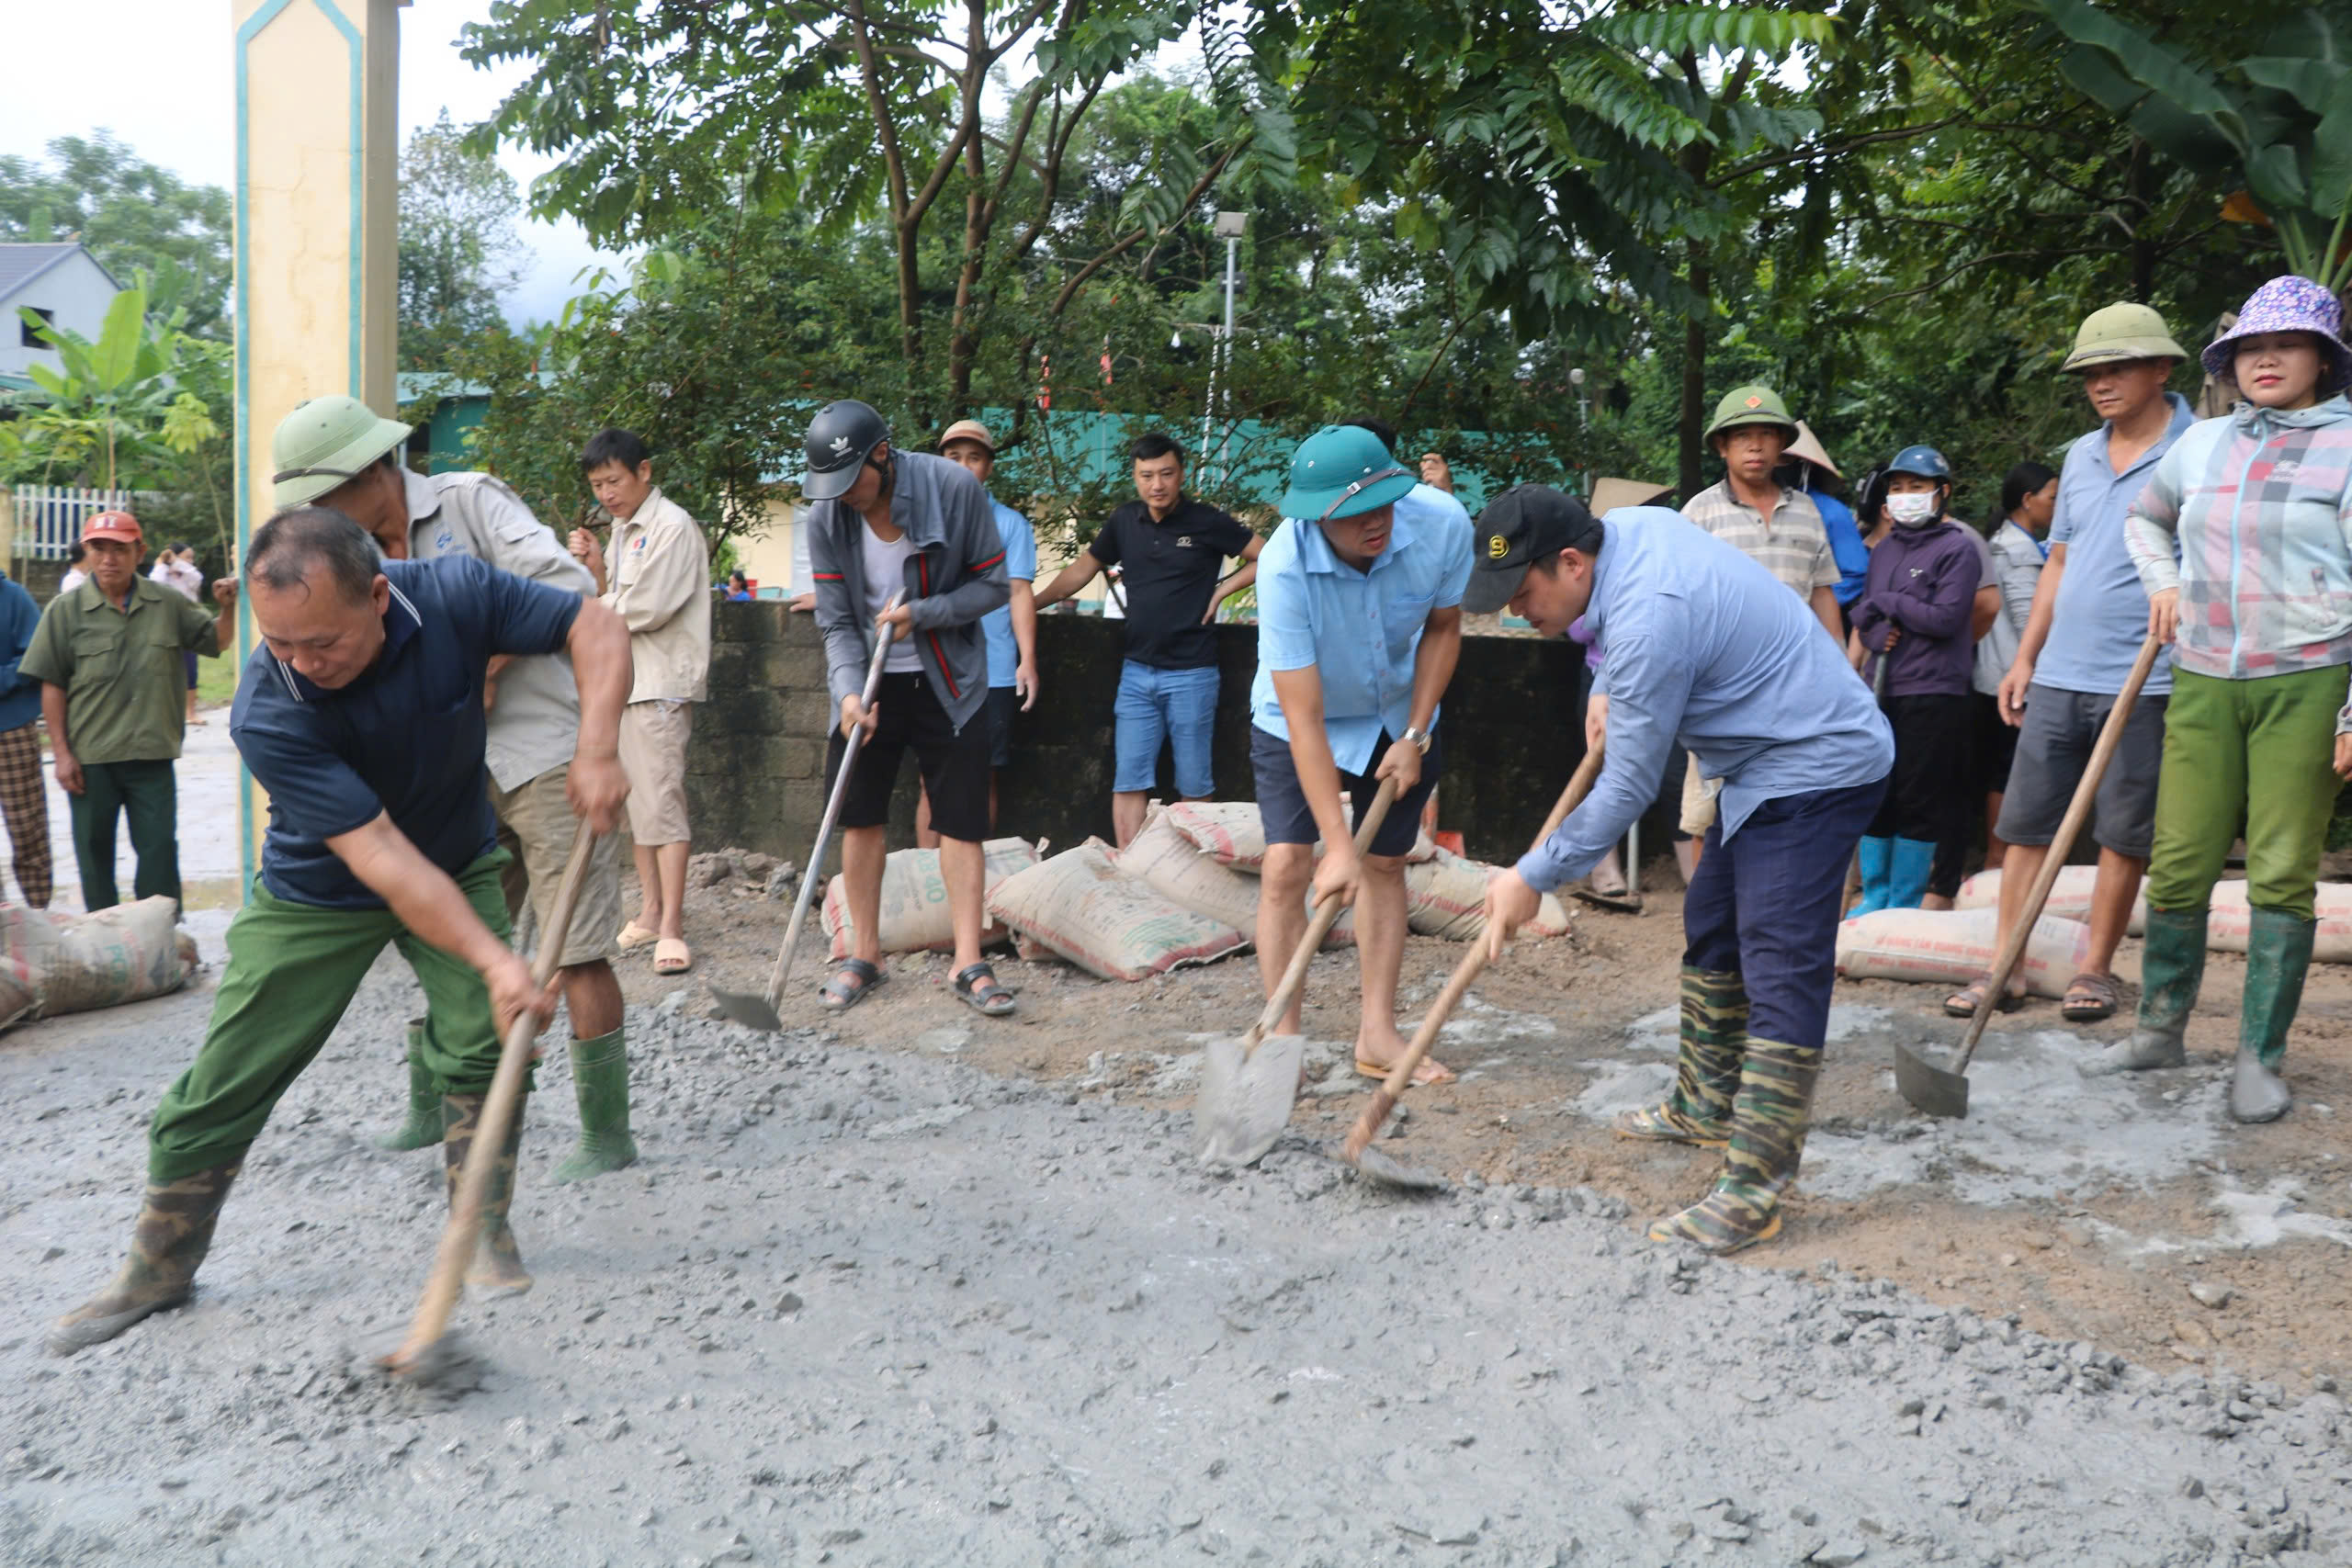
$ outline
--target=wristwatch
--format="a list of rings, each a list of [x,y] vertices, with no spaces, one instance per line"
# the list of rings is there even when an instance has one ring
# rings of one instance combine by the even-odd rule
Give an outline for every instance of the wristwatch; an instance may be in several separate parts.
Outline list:
[[[1421,754],[1426,756],[1432,743],[1431,734],[1416,727],[1407,728],[1398,739],[1403,741],[1414,744]]]

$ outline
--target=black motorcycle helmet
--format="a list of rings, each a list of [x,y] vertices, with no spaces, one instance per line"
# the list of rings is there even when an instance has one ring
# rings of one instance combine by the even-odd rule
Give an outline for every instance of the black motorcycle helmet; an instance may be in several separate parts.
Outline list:
[[[842,400],[827,404],[814,414],[804,439],[807,471],[802,490],[805,497],[812,501],[835,500],[848,492],[876,446],[889,440],[888,427],[879,413],[871,406],[856,400]]]

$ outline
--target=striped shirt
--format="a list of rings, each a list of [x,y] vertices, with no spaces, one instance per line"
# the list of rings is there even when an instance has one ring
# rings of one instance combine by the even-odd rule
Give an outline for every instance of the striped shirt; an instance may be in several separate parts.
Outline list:
[[[1809,600],[1815,588],[1835,587],[1841,580],[1822,517],[1813,501],[1801,491],[1781,487],[1781,500],[1769,524],[1758,511],[1736,499],[1726,479],[1700,492],[1682,506],[1681,513],[1690,522],[1751,557],[1801,597]]]
[[[2177,589],[2181,596],[2175,662],[2178,668],[2213,678],[2245,680],[2352,663],[2352,403],[2341,394],[2305,410],[2282,411],[2241,404],[2231,415],[2197,423],[2167,450],[2128,516],[2124,533],[2132,561],[2149,594]],[[2338,733],[2352,732],[2352,704],[2339,715]]]

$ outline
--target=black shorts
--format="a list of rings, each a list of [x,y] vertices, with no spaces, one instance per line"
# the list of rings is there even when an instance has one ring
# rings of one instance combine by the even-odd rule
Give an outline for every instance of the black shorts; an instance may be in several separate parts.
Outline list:
[[[932,827],[944,837],[980,843],[989,837],[989,735],[985,706],[957,731],[922,673],[885,673],[877,694],[878,726],[860,750],[842,804],[840,825],[852,829],[885,826],[902,756],[911,747],[930,801]],[[827,750],[826,782],[830,792],[847,745],[837,721]]]
[[[2019,729],[2005,723],[2000,717],[1998,698],[1977,692],[1972,694],[1976,712],[1974,761],[1978,793],[1986,795],[2005,793],[2016,750]]]
[[[1315,844],[1321,835],[1297,777],[1288,741],[1253,725],[1250,754],[1261,821],[1267,844]],[[1443,761],[1442,738],[1433,734],[1431,747],[1423,759],[1419,781],[1412,790],[1401,794],[1392,805],[1367,852],[1385,856],[1403,856],[1412,850],[1418,838],[1423,806],[1437,785]],[[1359,828],[1380,786],[1374,778],[1340,771],[1340,785],[1351,796],[1351,824]],[[1393,739],[1384,733],[1373,750],[1374,767],[1385,755]]]
[[[1019,699],[1015,687],[990,687],[978,720],[985,723],[988,736],[989,765],[993,769],[1001,769],[1010,765],[1012,758],[1012,734],[1015,715],[1019,708]]]

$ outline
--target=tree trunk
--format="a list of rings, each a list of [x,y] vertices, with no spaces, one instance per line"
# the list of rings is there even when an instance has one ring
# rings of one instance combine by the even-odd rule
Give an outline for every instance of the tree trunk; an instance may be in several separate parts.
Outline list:
[[[2131,220],[2131,297],[2135,302],[2149,303],[2154,292],[2156,247],[2145,232],[2151,207],[2147,196],[2149,147],[2145,139],[2132,136],[2127,169],[2127,199]]]
[[[1702,467],[1706,384],[1706,313],[1711,299],[1711,275],[1702,248],[1696,241],[1690,243],[1689,282],[1695,299],[1693,311],[1686,320],[1679,432],[1679,461],[1678,481],[1679,497],[1686,502],[1703,487]]]

